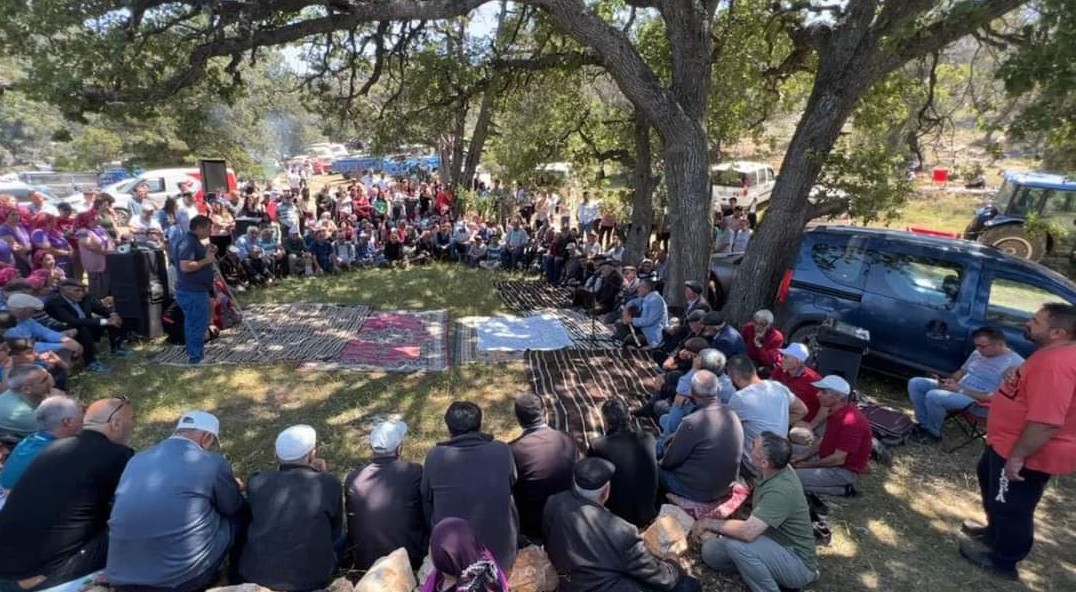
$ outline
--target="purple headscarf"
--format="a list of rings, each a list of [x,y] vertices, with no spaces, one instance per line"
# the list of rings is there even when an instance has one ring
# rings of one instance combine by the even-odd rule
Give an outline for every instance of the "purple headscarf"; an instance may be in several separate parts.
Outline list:
[[[488,551],[479,545],[472,529],[467,521],[459,518],[445,518],[436,525],[431,533],[430,556],[435,570],[421,588],[422,592],[437,592],[442,574],[453,576],[458,580],[454,589],[458,591],[475,592],[507,592],[508,584],[505,576]]]

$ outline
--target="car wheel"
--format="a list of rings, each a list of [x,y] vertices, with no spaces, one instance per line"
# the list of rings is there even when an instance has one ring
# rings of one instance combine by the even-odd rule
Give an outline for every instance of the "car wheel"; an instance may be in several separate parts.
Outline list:
[[[980,242],[989,245],[1002,252],[1013,256],[1034,261],[1040,261],[1046,253],[1046,236],[1028,237],[1025,227],[1017,225],[1007,225],[988,230],[980,236]]]
[[[796,328],[788,339],[788,343],[810,343],[814,341],[820,328],[820,325],[816,323],[806,323]]]
[[[807,361],[807,364],[813,367],[815,363],[816,353],[818,348],[816,339],[821,325],[813,322],[809,322],[798,326],[787,340],[787,344],[798,343],[803,343],[807,345],[810,352],[810,356]]]

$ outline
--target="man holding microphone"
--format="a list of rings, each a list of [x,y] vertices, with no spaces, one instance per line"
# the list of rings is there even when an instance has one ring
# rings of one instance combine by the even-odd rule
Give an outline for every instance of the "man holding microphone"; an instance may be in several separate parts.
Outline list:
[[[176,299],[184,315],[185,341],[189,364],[197,364],[202,361],[204,354],[204,344],[210,321],[210,296],[213,290],[214,271],[212,266],[216,259],[217,247],[211,244],[204,244],[211,234],[211,219],[204,215],[198,215],[191,219],[190,227],[181,240],[177,250],[178,274],[176,285]]]

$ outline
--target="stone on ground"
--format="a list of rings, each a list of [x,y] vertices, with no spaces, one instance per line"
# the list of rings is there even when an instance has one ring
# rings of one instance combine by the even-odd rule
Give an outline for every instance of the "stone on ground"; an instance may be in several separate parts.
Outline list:
[[[268,589],[256,584],[242,584],[240,585],[220,587],[209,589],[208,592],[272,592]]]
[[[387,555],[378,559],[360,581],[355,585],[354,592],[411,592],[417,585],[406,550],[402,547]]]
[[[656,556],[664,558],[683,555],[688,549],[688,539],[695,520],[682,509],[672,504],[663,504],[655,521],[643,532],[642,537],[648,549]]]
[[[424,559],[416,575],[416,580],[420,586],[427,580],[429,576],[434,570],[431,557],[428,554]]]
[[[509,587],[514,592],[556,592],[558,585],[558,577],[555,569],[544,550],[541,546],[531,545],[519,552],[509,580]]]

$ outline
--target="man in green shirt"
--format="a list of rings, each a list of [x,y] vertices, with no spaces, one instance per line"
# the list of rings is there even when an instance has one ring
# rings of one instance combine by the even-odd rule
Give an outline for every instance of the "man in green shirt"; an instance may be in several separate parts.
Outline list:
[[[0,434],[21,439],[38,430],[35,409],[50,393],[54,385],[52,377],[45,369],[35,365],[21,365],[13,368],[7,380],[8,390],[0,394]]]
[[[711,568],[721,571],[735,569],[753,592],[777,592],[783,588],[800,589],[818,579],[818,572],[814,538],[807,502],[795,470],[788,465],[791,455],[791,444],[784,438],[767,430],[756,438],[752,451],[752,461],[762,474],[753,494],[753,512],[747,520],[727,520],[703,519],[696,522],[693,535],[705,541],[701,551],[703,561]]]

